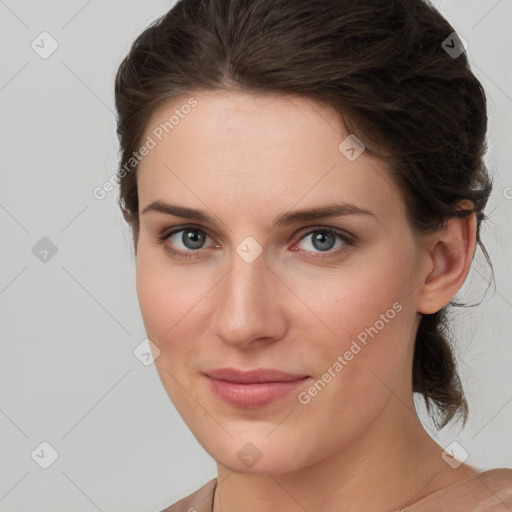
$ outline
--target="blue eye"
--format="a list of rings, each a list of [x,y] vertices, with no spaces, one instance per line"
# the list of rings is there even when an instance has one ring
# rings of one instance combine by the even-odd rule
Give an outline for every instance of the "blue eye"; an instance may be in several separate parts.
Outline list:
[[[313,247],[313,253],[317,249],[320,253],[329,251],[334,248],[337,248],[333,253],[337,253],[339,248],[344,248],[345,244],[350,243],[350,239],[341,232],[332,228],[319,228],[309,232],[301,238],[300,242],[309,238],[311,241],[310,246]],[[336,247],[335,246],[337,238],[343,242]],[[306,251],[311,252],[311,249],[306,249]]]
[[[296,245],[310,237],[310,249],[301,250],[300,252],[304,252],[306,257],[313,258],[321,258],[337,256],[349,248],[347,247],[355,244],[354,237],[343,231],[334,228],[322,227],[317,227],[303,235],[294,245],[291,250],[297,252]],[[209,236],[203,229],[193,226],[185,226],[167,233],[163,232],[159,237],[159,242],[165,245],[165,250],[170,253],[173,257],[182,258],[194,258],[202,256],[202,250],[205,249],[205,243]],[[341,242],[336,247],[336,238]]]
[[[202,249],[207,235],[204,230],[192,226],[179,229],[171,232],[167,234],[163,234],[159,239],[162,243],[166,243],[166,249],[168,251],[175,256],[186,258],[196,257],[199,249]],[[185,248],[191,250],[175,249],[166,242],[170,239],[173,245],[180,242]],[[171,240],[174,236],[176,240]],[[180,234],[180,236],[175,236]]]

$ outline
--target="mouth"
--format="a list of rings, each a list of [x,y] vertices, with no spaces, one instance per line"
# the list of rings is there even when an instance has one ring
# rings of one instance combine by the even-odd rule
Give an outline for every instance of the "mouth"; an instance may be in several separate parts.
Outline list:
[[[257,369],[246,371],[239,370],[232,368],[222,368],[202,373],[206,378],[211,391],[224,402],[232,406],[243,409],[253,409],[263,407],[288,395],[297,387],[311,377],[307,375],[294,374],[273,369]]]

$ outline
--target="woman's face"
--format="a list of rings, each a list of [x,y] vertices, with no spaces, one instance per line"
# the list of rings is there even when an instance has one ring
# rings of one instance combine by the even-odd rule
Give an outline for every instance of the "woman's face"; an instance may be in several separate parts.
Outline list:
[[[412,349],[419,318],[417,311],[420,260],[415,238],[405,217],[403,202],[383,162],[371,157],[352,142],[333,109],[299,96],[267,96],[227,91],[199,92],[169,104],[151,117],[143,141],[147,149],[138,169],[140,232],[137,248],[137,291],[147,335],[160,351],[154,362],[171,400],[199,442],[218,462],[234,471],[281,474],[300,469],[344,449],[371,428],[392,429],[410,412]],[[256,384],[254,375],[249,375],[250,384],[225,382],[205,375],[226,368],[242,370],[271,369],[294,375],[288,383]],[[155,202],[202,212],[202,218],[168,214],[153,206]],[[340,205],[339,213],[317,217],[298,212],[315,211],[329,205]],[[281,376],[259,375],[264,382],[285,378]]]

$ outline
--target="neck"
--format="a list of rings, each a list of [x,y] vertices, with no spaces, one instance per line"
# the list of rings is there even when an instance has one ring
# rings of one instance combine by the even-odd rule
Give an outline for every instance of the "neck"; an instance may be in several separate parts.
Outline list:
[[[377,512],[399,510],[442,488],[474,475],[476,471],[468,466],[462,465],[457,469],[452,469],[441,457],[442,450],[425,431],[416,414],[412,397],[408,403],[392,394],[388,403],[381,413],[364,432],[327,458],[291,473],[277,475],[234,472],[218,463],[217,487],[214,503],[214,512],[298,511],[313,510],[320,512],[340,511],[347,512]]]

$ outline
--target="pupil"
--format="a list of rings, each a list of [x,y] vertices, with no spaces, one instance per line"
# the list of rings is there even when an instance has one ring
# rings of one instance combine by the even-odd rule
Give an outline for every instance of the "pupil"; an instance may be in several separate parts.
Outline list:
[[[185,231],[182,238],[184,243],[188,248],[195,249],[200,248],[204,241],[204,235],[200,234],[199,230],[188,229],[190,230]]]
[[[201,247],[204,242],[204,235],[198,230],[193,230],[191,229],[183,233],[183,241],[186,246],[192,249],[196,249]],[[332,233],[324,232],[319,232],[314,238],[313,245],[319,250],[328,250],[332,248],[335,242],[334,237]]]
[[[334,237],[332,233],[325,232],[322,232],[314,237],[313,245],[318,249],[321,250],[327,250],[332,248],[335,242]],[[317,242],[321,243],[320,244],[319,248],[316,243],[316,242]],[[325,240],[327,237],[327,240],[332,239],[326,243]]]

